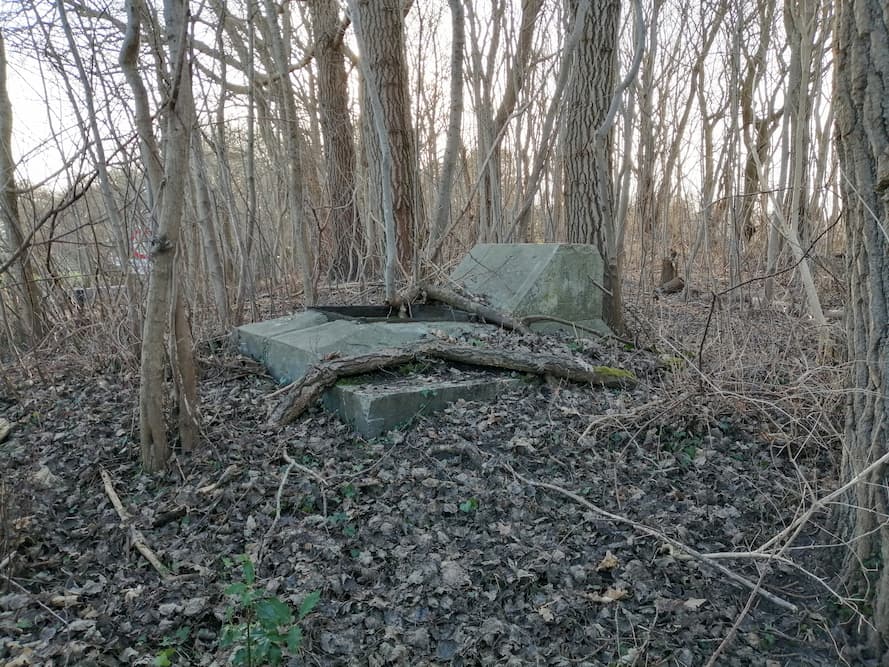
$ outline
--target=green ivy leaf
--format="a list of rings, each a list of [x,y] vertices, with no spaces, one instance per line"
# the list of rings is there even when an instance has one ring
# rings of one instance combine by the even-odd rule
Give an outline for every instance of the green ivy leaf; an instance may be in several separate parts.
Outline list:
[[[479,504],[478,499],[474,498],[469,498],[459,504],[459,508],[462,512],[466,513],[470,513],[474,511],[478,508]]]

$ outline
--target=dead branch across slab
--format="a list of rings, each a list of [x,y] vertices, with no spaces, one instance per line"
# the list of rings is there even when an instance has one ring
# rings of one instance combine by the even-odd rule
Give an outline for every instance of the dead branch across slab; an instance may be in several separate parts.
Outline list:
[[[319,399],[322,393],[341,378],[358,375],[411,362],[421,357],[430,357],[470,365],[523,372],[612,388],[630,388],[636,385],[636,377],[628,371],[608,367],[588,365],[575,360],[549,354],[487,349],[455,345],[434,341],[419,343],[405,348],[381,350],[371,353],[322,361],[311,368],[303,378],[294,383],[285,397],[272,413],[271,420],[273,424],[284,425],[297,418]]]
[[[411,287],[398,297],[395,303],[391,304],[395,307],[408,307],[423,293],[426,299],[449,305],[457,309],[474,314],[485,322],[524,334],[529,333],[530,329],[525,323],[503,312],[469,298],[464,297],[449,289],[427,284],[422,284]]]

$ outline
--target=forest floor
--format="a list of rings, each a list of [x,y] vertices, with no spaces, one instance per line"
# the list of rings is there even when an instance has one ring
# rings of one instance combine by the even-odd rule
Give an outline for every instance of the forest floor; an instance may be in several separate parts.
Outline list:
[[[766,544],[796,520],[813,499],[834,489],[842,435],[842,366],[819,360],[818,335],[805,319],[774,311],[711,309],[709,300],[685,303],[678,297],[647,303],[630,318],[644,350],[612,341],[516,335],[491,329],[488,343],[532,353],[539,350],[635,371],[641,380],[635,390],[606,390],[530,378],[492,403],[461,403],[368,442],[319,408],[281,430],[266,426],[276,384],[256,364],[220,347],[201,344],[202,449],[194,454],[178,453],[169,473],[151,478],[139,469],[137,374],[105,357],[52,352],[7,368],[0,389],[0,415],[14,426],[0,450],[0,568],[0,663],[7,665],[222,665],[232,657],[220,641],[224,624],[243,622],[246,606],[225,591],[243,578],[244,554],[257,573],[253,590],[296,610],[316,593],[319,601],[300,622],[301,646],[285,665],[656,665],[865,665],[867,658],[846,645],[843,621],[855,616],[797,564],[828,583],[836,567],[823,550],[825,514],[816,513],[790,546]],[[683,545],[703,554],[740,552],[715,562],[759,588],[753,594],[707,560],[687,555]],[[164,577],[133,546],[139,535],[169,571]],[[406,370],[451,376],[466,372],[441,362]],[[112,487],[132,520],[127,528],[109,498]],[[256,607],[258,614],[287,611],[269,602]],[[783,554],[784,562],[749,554],[765,545],[760,553]]]

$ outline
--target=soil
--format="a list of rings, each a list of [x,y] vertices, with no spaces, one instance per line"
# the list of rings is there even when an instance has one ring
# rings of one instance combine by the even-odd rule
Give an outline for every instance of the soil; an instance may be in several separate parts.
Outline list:
[[[550,353],[636,371],[641,383],[629,392],[532,379],[489,403],[461,402],[368,442],[319,407],[280,431],[266,425],[277,387],[258,365],[218,346],[201,345],[202,448],[194,453],[178,452],[167,474],[151,477],[139,470],[137,375],[106,360],[56,356],[9,368],[0,391],[0,412],[14,427],[2,446],[0,658],[7,665],[222,665],[231,660],[231,649],[219,646],[222,628],[242,611],[226,589],[241,578],[240,558],[246,554],[256,570],[256,588],[296,609],[316,591],[320,601],[300,623],[302,643],[284,665],[703,665],[716,653],[715,665],[867,665],[866,657],[845,651],[836,602],[818,582],[787,563],[739,556],[718,563],[799,609],[792,612],[731,582],[725,574],[652,533],[596,512],[597,507],[703,553],[753,551],[792,522],[809,501],[833,488],[842,424],[837,365],[816,363],[817,339],[803,319],[778,313],[733,313],[670,297],[646,315],[639,350],[618,342],[518,335],[492,330],[485,344]],[[783,557],[827,578],[832,566],[804,547],[824,540],[813,520]],[[134,526],[170,573],[164,579],[136,549],[102,482],[106,471]],[[460,375],[465,369],[432,362],[407,370],[432,377]],[[709,316],[708,339],[699,344]]]

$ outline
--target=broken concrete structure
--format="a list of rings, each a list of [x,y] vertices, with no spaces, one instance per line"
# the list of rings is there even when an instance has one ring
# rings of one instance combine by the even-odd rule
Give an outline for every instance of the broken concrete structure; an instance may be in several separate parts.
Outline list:
[[[440,332],[453,336],[487,327],[471,321],[468,314],[443,306],[417,306],[408,320],[382,306],[358,306],[354,307],[321,307],[278,319],[238,327],[234,334],[240,351],[263,363],[281,384],[299,379],[315,364],[332,356],[348,356],[404,346]],[[482,299],[490,306],[517,319],[532,316],[549,317],[604,332],[608,330],[602,319],[602,292],[603,262],[594,246],[564,244],[478,244],[455,270],[450,281]],[[324,404],[367,437],[372,437],[419,414],[437,410],[462,397],[471,400],[488,400],[508,388],[508,378],[491,375],[469,381],[438,382],[432,387],[421,378],[391,386],[375,383],[364,385],[342,382],[324,396]],[[570,325],[544,320],[531,323],[533,329],[544,332],[559,329],[574,331]]]
[[[542,316],[562,320],[603,333],[609,333],[602,317],[604,263],[595,246],[580,244],[477,244],[452,273],[451,282],[464,288],[467,292],[484,298],[488,304],[518,320],[527,317]],[[543,320],[529,324],[534,331],[547,332],[561,329],[571,331],[571,326]]]

